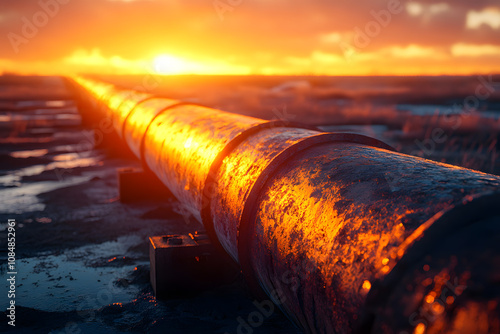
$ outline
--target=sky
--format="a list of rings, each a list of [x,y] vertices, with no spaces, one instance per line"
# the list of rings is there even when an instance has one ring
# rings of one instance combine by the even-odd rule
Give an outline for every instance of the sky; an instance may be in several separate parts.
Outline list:
[[[226,74],[309,75],[458,75],[500,73],[500,0],[417,0],[413,1],[385,0],[149,0],[0,0],[0,73],[61,74],[87,73],[122,74],[155,73],[162,74]]]

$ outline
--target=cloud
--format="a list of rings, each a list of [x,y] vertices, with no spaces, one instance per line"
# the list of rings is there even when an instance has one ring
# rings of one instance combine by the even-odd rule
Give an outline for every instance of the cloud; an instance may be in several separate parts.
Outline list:
[[[429,11],[431,14],[436,15],[440,13],[449,11],[451,7],[450,6],[449,4],[445,3],[437,3],[429,6]]]
[[[467,13],[467,18],[466,25],[468,29],[477,29],[483,25],[487,25],[494,29],[500,28],[500,8],[487,8],[481,11],[476,11],[472,10]]]
[[[460,57],[464,56],[467,57],[472,57],[493,56],[500,56],[500,46],[496,45],[486,44],[488,45],[477,45],[461,43],[456,43],[458,44],[453,45],[451,49],[451,53],[455,56]]]
[[[143,60],[133,60],[125,59],[120,56],[116,55],[109,57],[104,57],[101,53],[101,49],[95,48],[90,51],[83,49],[76,50],[69,56],[63,59],[64,64],[77,65],[81,67],[89,67],[102,70],[104,69],[114,71],[122,72],[143,73],[149,70],[150,66],[148,62]]]
[[[441,14],[450,14],[452,11],[452,7],[447,3],[443,2],[428,4],[424,4],[414,1],[406,3],[405,9],[410,16],[418,18],[422,23],[427,24],[433,19]]]
[[[388,54],[392,57],[399,58],[441,58],[446,56],[442,52],[434,48],[430,47],[424,47],[412,44],[405,47],[396,46],[386,49]]]
[[[322,34],[319,37],[319,38],[321,42],[326,44],[335,43],[339,43],[341,42],[343,38],[341,33],[337,32],[330,32],[332,33]]]
[[[324,52],[318,51],[314,51],[311,56],[312,61],[321,63],[326,64],[341,63],[345,61],[345,59],[341,56],[337,54],[326,53]]]
[[[410,14],[412,16],[420,16],[424,11],[424,7],[421,3],[415,2],[410,2],[406,4],[406,9],[409,15]]]

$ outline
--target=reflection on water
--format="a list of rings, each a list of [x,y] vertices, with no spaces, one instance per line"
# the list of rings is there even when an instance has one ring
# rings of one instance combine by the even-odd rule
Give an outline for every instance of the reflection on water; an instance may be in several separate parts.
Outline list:
[[[91,178],[86,176],[79,176],[66,179],[63,181],[48,181],[26,184],[21,187],[9,188],[0,189],[0,211],[4,214],[18,214],[30,212],[41,211],[45,210],[45,204],[42,203],[37,196],[42,193],[48,192],[57,189],[86,182]]]
[[[396,107],[396,111],[406,112],[410,112],[411,115],[421,116],[446,115],[459,115],[464,113],[464,108],[456,105],[455,106],[445,105],[432,105],[422,104],[418,105],[414,104],[398,104]],[[487,119],[500,120],[500,111],[497,109],[486,109],[488,110],[474,111],[477,115],[479,117]]]
[[[26,115],[14,114],[8,114],[0,115],[0,122],[6,123],[13,122],[18,121],[16,122],[23,121],[43,121],[58,120],[56,119],[63,120],[74,120],[79,121],[81,120],[81,116],[77,114],[70,113],[62,114],[51,114],[45,113],[43,114]]]
[[[119,237],[116,241],[105,242],[97,245],[91,245],[64,251],[58,255],[49,255],[20,259],[18,263],[18,272],[22,272],[16,292],[16,298],[23,301],[23,306],[49,312],[95,309],[114,303],[129,302],[139,292],[137,286],[132,285],[122,286],[117,286],[116,281],[128,276],[139,265],[147,264],[144,262],[137,262],[119,267],[107,265],[107,258],[120,254],[128,254],[133,257],[135,253],[127,252],[130,248],[138,245],[144,241],[136,236]],[[0,307],[3,309],[7,307],[8,298],[1,298]],[[87,266],[92,263],[97,264],[93,266]]]
[[[42,172],[54,170],[59,168],[66,169],[80,167],[86,167],[98,165],[103,157],[102,155],[86,157],[76,154],[73,155],[67,154],[56,155],[53,160],[60,160],[44,165],[36,165],[18,169],[0,177],[0,186],[6,187],[19,186],[23,177],[38,175],[42,173]]]
[[[20,109],[25,108],[60,108],[69,107],[74,105],[74,102],[71,100],[24,100],[22,101],[18,101],[15,105],[15,107]]]
[[[68,106],[73,104],[73,101],[63,100],[56,100],[52,101],[45,101],[45,103],[46,107],[51,108],[60,108]]]
[[[68,153],[64,154],[60,154],[53,157],[53,160],[56,161],[65,161],[70,162],[68,161],[73,161],[79,157],[79,154],[77,153]]]
[[[11,152],[9,155],[15,158],[22,158],[39,157],[43,156],[48,153],[48,150],[46,149],[38,149],[34,150],[30,150],[20,151]]]

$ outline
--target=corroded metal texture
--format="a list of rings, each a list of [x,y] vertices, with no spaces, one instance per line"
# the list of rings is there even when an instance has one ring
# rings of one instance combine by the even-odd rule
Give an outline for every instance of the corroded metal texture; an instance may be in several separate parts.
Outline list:
[[[195,218],[204,223],[208,233],[239,263],[251,286],[264,292],[307,332],[316,333],[384,332],[389,333],[435,333],[445,331],[452,333],[467,333],[469,329],[483,333],[498,332],[500,292],[498,286],[500,255],[499,229],[500,177],[396,153],[384,143],[360,135],[325,133],[313,128],[282,122],[271,122],[129,91],[124,92],[109,85],[80,78],[76,81],[106,107],[106,113],[116,120],[115,128],[134,153],[172,192]],[[464,322],[469,317],[479,320],[474,326]]]
[[[266,121],[214,110],[209,108],[191,105],[183,105],[169,109],[167,113],[163,113],[154,119],[147,131],[144,142],[144,158],[147,165],[198,220],[201,221],[201,212],[203,201],[203,191],[210,168],[219,153],[229,141],[245,130]]]
[[[119,127],[122,132],[122,136],[125,140],[132,151],[139,159],[143,159],[142,154],[144,140],[149,127],[155,117],[162,112],[175,105],[178,104],[178,101],[158,98],[151,98],[137,104],[128,114],[124,123]]]
[[[246,213],[249,226],[245,234],[251,237],[246,252],[250,258],[252,272],[269,294],[278,292],[288,313],[293,315],[296,321],[313,332],[345,332],[359,325],[368,293],[402,258],[418,234],[425,233],[425,222],[442,210],[460,203],[464,198],[464,194],[470,195],[487,190],[498,190],[500,178],[469,170],[436,163],[358,144],[328,143],[314,147],[295,155],[284,163],[262,189],[253,213]],[[407,320],[405,330],[413,331],[414,322]],[[410,290],[419,287],[415,281]],[[454,232],[454,227],[450,224],[449,233]],[[411,299],[405,299],[402,304],[409,303]]]
[[[315,131],[305,129],[271,128],[257,133],[242,143],[225,158],[218,171],[217,180],[210,205],[215,232],[224,247],[237,262],[238,260],[238,236],[239,224],[233,224],[240,221],[244,205],[255,182],[268,165],[270,161],[286,148],[290,147],[302,139],[319,134]]]
[[[214,226],[217,235],[224,247],[235,260],[239,262],[238,248],[241,248],[241,244],[238,240],[238,234],[241,230],[240,223],[249,213],[242,214],[245,206],[255,202],[255,196],[251,194],[259,190],[260,184],[274,171],[271,162],[275,165],[283,163],[285,159],[296,153],[301,149],[323,142],[346,141],[360,141],[383,148],[390,149],[390,147],[379,141],[359,135],[339,134],[327,134],[309,129],[293,128],[286,128],[281,125],[262,130],[250,136],[227,155],[218,170],[210,208]],[[241,241],[249,240],[245,237]]]
[[[492,193],[474,197],[468,196],[460,203],[430,219],[408,238],[412,242],[401,245],[401,253],[405,254],[384,279],[378,281],[373,293],[368,296],[365,320],[375,332],[405,332],[410,325],[419,330],[428,333],[500,333],[499,309],[500,297],[498,281],[500,274],[500,228],[498,210],[500,199],[500,193]]]

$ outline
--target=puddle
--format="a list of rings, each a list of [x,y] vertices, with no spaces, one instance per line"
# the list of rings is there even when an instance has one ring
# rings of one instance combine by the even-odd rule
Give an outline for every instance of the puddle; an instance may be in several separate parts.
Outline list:
[[[61,108],[67,106],[73,105],[74,103],[73,101],[69,100],[53,100],[51,101],[45,101],[45,103],[46,107],[53,108]]]
[[[10,155],[11,156],[15,158],[24,158],[37,157],[41,157],[48,153],[48,150],[46,149],[38,149],[36,150],[31,150],[19,151],[11,152]]]
[[[11,136],[4,138],[0,138],[0,144],[33,144],[48,143],[54,140],[52,134],[51,136],[47,136],[43,138],[37,137],[38,138],[28,137],[17,137]]]
[[[396,106],[396,110],[401,111],[410,111],[412,115],[424,116],[445,115],[459,115],[465,112],[460,108],[444,105],[431,105],[421,104],[417,105],[409,104],[399,104]],[[476,116],[485,119],[489,119],[498,120],[500,117],[500,112],[497,110],[482,110],[478,111]]]
[[[86,141],[83,143],[75,144],[59,145],[52,148],[51,151],[56,152],[78,152],[91,151],[93,148],[93,143],[94,142],[90,143],[90,139],[87,143]],[[93,137],[92,140],[93,142]]]
[[[54,158],[55,161],[46,165],[36,165],[23,168],[14,171],[0,177],[0,185],[7,187],[20,186],[22,178],[26,176],[31,176],[38,175],[44,172],[59,169],[68,169],[80,167],[88,167],[97,165],[102,161],[103,157],[101,156],[86,157],[87,153],[91,152],[85,152],[81,154],[69,155],[70,154],[56,155]]]
[[[61,108],[71,106],[75,105],[73,104],[75,103],[71,100],[23,100],[25,101],[20,101],[16,103],[16,107],[19,108],[41,108],[45,107],[50,108]]]
[[[127,277],[134,271],[137,266],[149,264],[143,261],[118,267],[112,266],[88,267],[86,263],[96,261],[100,259],[126,254],[129,248],[143,242],[138,236],[125,236],[112,241],[96,245],[89,245],[79,248],[65,251],[58,255],[43,255],[31,258],[19,259],[17,265],[17,278],[16,305],[49,312],[96,309],[110,304],[131,302],[139,292],[139,287],[122,282],[127,282]],[[7,305],[8,299],[2,298],[0,302],[0,307],[4,309]],[[2,272],[2,276],[6,277],[6,270]]]
[[[53,160],[56,161],[72,161],[78,159],[79,155],[78,153],[67,153],[65,154],[60,154],[53,157]]]
[[[89,181],[91,177],[87,176],[78,176],[76,177],[67,178],[63,181],[46,181],[29,184],[24,184],[20,187],[0,189],[0,211],[4,214],[20,214],[30,212],[42,211],[45,209],[45,205],[39,199],[37,195],[57,189]]]
[[[0,115],[0,122],[5,123],[21,122],[32,121],[43,121],[66,120],[70,120],[81,121],[81,115],[72,113],[68,113],[66,114],[45,114],[23,115],[16,114],[14,115]]]
[[[30,166],[19,169],[7,174],[0,177],[0,185],[8,187],[20,186],[21,184],[20,182],[23,176],[30,176],[37,175],[41,173],[46,169],[47,165],[33,165],[35,166]]]

